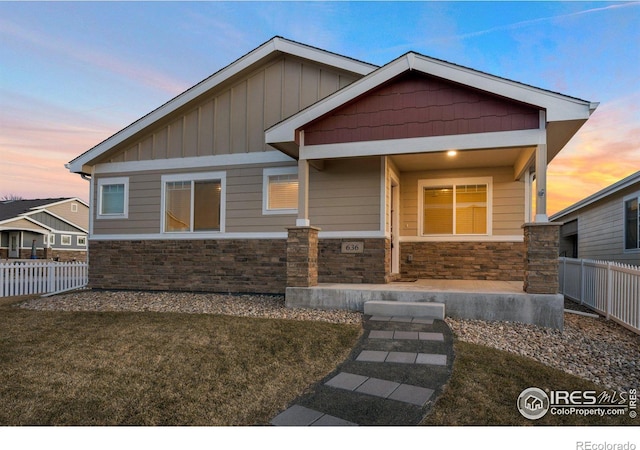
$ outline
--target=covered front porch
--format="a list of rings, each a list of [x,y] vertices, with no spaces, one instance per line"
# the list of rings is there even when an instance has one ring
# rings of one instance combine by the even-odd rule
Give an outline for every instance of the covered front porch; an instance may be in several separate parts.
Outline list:
[[[319,309],[341,309],[364,311],[366,302],[428,303],[444,305],[444,316],[453,318],[498,321],[513,321],[537,325],[561,330],[563,326],[563,315],[564,303],[562,294],[530,294],[523,291],[521,282],[513,281],[467,280],[430,280],[421,279],[411,282],[393,282],[386,284],[357,284],[323,283],[308,287],[287,287],[286,292],[286,307],[301,307]]]

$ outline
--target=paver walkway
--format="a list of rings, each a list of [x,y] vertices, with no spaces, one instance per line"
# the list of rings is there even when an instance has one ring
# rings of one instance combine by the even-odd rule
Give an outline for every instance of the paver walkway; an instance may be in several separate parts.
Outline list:
[[[454,355],[452,333],[444,321],[426,318],[365,316],[363,335],[347,360],[328,376],[271,421],[272,425],[287,426],[418,425],[428,412],[450,377]]]

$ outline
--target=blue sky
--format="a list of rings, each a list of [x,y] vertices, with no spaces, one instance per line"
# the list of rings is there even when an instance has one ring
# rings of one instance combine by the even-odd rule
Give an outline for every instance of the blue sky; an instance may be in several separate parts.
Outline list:
[[[65,170],[63,164],[276,35],[376,64],[383,65],[409,50],[601,104],[597,112],[549,167],[549,208],[551,213],[640,169],[640,2],[333,2],[0,2],[0,180],[0,195],[15,194],[27,198],[49,196],[77,196],[88,199],[88,184]]]

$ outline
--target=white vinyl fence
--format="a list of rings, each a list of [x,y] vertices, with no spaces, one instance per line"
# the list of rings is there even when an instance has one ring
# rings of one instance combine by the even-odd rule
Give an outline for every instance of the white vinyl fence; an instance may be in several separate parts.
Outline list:
[[[54,293],[83,287],[87,285],[88,279],[88,262],[24,261],[0,263],[0,297],[5,297],[36,294]]]
[[[567,297],[584,305],[603,315],[640,334],[640,267],[611,262],[567,258],[561,257],[559,278],[561,293]]]

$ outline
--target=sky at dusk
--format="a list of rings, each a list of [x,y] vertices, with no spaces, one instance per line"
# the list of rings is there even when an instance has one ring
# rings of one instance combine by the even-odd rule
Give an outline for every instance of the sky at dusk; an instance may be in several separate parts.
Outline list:
[[[600,104],[594,115],[548,167],[548,206],[550,215],[640,169],[640,2],[202,2],[0,2],[0,196],[13,194],[26,198],[73,196],[88,200],[88,183],[65,169],[64,164],[276,35],[382,66],[408,50]]]

